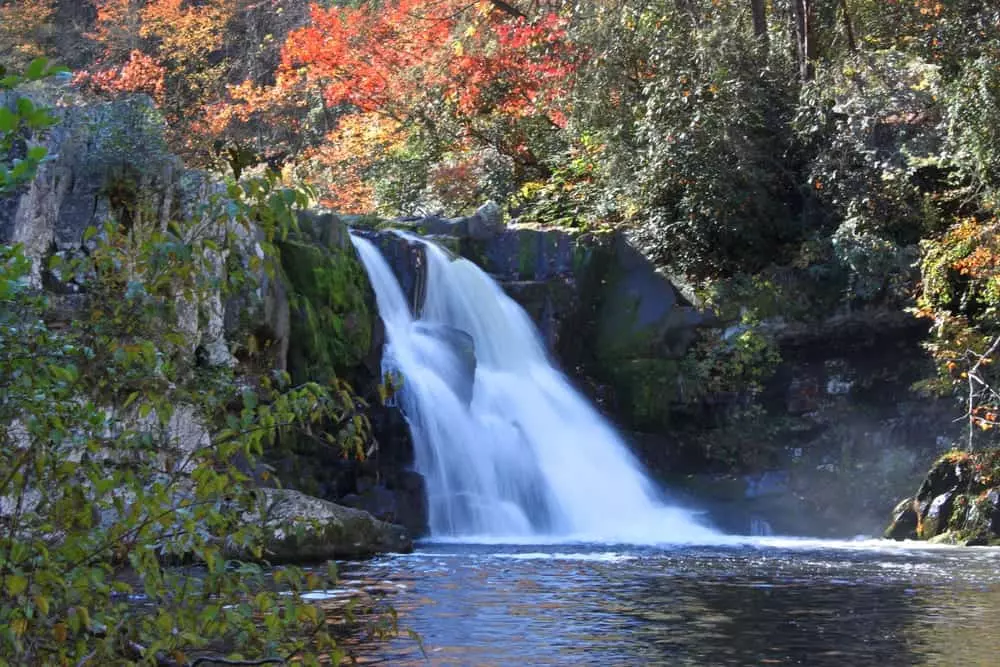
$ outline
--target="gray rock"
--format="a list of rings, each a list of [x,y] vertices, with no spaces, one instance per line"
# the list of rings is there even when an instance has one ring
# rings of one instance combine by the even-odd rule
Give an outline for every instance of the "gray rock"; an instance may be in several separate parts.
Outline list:
[[[919,535],[924,539],[928,539],[946,531],[951,513],[953,504],[954,492],[948,491],[934,498],[926,509],[919,527]]]
[[[603,291],[597,325],[597,354],[602,361],[610,362],[616,359],[656,356],[674,359],[682,357],[693,340],[697,328],[712,323],[710,316],[694,308],[681,297],[669,280],[655,270],[653,265],[623,237],[619,237],[614,251],[614,263],[609,272]]]
[[[71,96],[67,104],[55,106],[68,93],[50,85],[37,85],[0,97],[0,104],[12,104],[23,94],[39,104],[51,105],[59,123],[49,131],[45,141],[50,159],[40,170],[36,179],[15,196],[0,204],[0,243],[24,243],[26,253],[34,262],[32,281],[41,285],[42,262],[52,250],[73,250],[81,247],[83,233],[88,227],[100,225],[122,203],[135,204],[136,215],[145,215],[165,224],[178,197],[175,186],[183,170],[180,160],[167,152],[163,134],[164,122],[150,99],[141,97],[85,105]]]
[[[403,527],[377,520],[368,512],[339,505],[287,489],[261,489],[264,509],[261,519],[267,532],[267,537],[264,558],[272,563],[303,562],[316,562],[334,559],[361,558],[384,552],[408,552],[412,550],[412,541]]]
[[[890,525],[886,530],[884,534],[884,538],[896,540],[917,539],[918,536],[917,531],[919,518],[912,498],[906,498],[896,505],[892,512]]]
[[[489,240],[505,230],[502,210],[497,203],[490,201],[477,209],[474,215],[466,219],[466,233],[471,239],[479,241]]]

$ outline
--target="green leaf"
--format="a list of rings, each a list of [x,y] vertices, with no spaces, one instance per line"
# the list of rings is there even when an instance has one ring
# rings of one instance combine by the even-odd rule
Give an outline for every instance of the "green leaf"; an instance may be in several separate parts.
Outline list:
[[[8,108],[0,105],[0,132],[5,133],[10,133],[15,131],[18,126],[20,120],[19,116]]]
[[[25,77],[30,80],[37,80],[43,78],[46,73],[46,69],[48,62],[46,58],[37,58],[30,63],[25,73]]]
[[[35,145],[28,149],[27,154],[27,159],[38,162],[42,162],[48,153],[47,147],[40,145]]]

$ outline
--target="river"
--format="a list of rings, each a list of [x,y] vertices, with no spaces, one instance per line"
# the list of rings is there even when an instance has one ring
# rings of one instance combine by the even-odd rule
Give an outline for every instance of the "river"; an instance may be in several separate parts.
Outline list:
[[[366,644],[358,659],[398,665],[765,665],[994,666],[1000,662],[1000,549],[934,547],[880,542],[822,542],[765,538],[741,544],[667,548],[594,545],[477,545],[454,543],[425,543],[413,554],[388,556],[342,566],[345,579],[382,582],[385,603],[397,609],[401,634],[389,642]],[[418,633],[419,642],[405,631]]]

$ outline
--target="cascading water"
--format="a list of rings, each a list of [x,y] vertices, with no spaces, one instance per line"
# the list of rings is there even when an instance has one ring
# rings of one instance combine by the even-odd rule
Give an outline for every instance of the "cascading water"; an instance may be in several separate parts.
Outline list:
[[[392,270],[373,243],[355,236],[354,242],[375,289],[379,312],[386,326],[385,370],[402,375],[401,405],[410,425],[415,447],[415,466],[427,481],[431,536],[469,540],[567,540],[644,543],[716,542],[720,536],[698,523],[688,511],[662,503],[654,487],[614,430],[548,360],[540,337],[528,316],[489,276],[468,260],[454,258],[431,242],[424,241],[428,263],[425,304],[419,320],[413,317]],[[475,363],[463,349],[463,338],[474,347]]]

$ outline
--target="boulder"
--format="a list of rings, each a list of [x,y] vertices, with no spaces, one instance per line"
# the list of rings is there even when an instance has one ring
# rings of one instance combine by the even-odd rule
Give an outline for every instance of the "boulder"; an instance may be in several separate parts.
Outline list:
[[[289,489],[262,489],[264,511],[260,519],[267,532],[264,558],[271,563],[306,562],[319,562],[334,559],[347,559],[362,558],[385,552],[408,552],[412,550],[412,541],[404,528],[377,519],[367,512],[322,500]]]
[[[1000,544],[1000,449],[971,452],[952,451],[939,458],[928,472],[913,500],[900,503],[893,512],[892,522],[885,532],[887,538],[904,539],[916,536],[922,539],[969,545]]]
[[[884,531],[884,538],[889,539],[897,540],[916,539],[919,537],[917,532],[919,517],[912,498],[907,498],[899,502],[892,512],[890,526]]]

